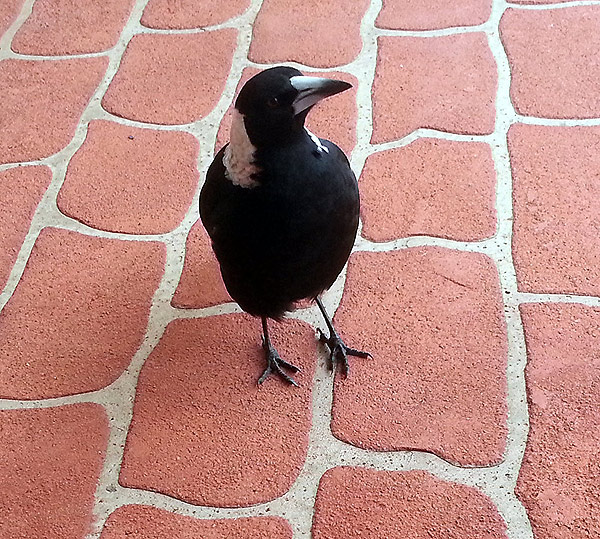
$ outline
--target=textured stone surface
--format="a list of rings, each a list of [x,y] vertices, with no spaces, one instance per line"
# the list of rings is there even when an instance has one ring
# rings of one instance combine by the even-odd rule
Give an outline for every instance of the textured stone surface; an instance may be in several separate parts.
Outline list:
[[[18,15],[21,9],[23,4],[23,0],[3,0],[0,4],[0,36],[5,32],[14,21]]]
[[[0,172],[0,229],[2,233],[0,237],[0,290],[4,287],[29,229],[33,215],[52,178],[52,173],[48,167],[38,166],[40,167],[17,167]]]
[[[520,114],[556,118],[588,118],[600,116],[600,63],[597,58],[600,47],[600,5],[547,10],[532,10],[510,9],[503,15],[500,26],[501,36],[511,67],[511,97],[517,110]]]
[[[84,2],[77,0],[36,0],[30,16],[14,37],[11,47],[16,53],[37,55],[64,55],[96,52],[105,50],[115,45],[122,29],[129,16],[134,0],[88,0]]]
[[[346,73],[332,72],[325,73],[304,71],[303,73],[308,76],[322,76],[328,78],[344,80],[352,84],[352,88],[322,101],[311,110],[306,121],[306,127],[312,132],[320,137],[335,142],[349,157],[356,143],[356,126],[357,116],[356,93],[358,82],[355,77]],[[233,109],[233,104],[225,115],[219,129],[216,142],[216,151],[228,142],[231,125],[231,116]],[[261,70],[251,68],[245,68],[242,73],[236,92],[236,97],[245,83]]]
[[[380,37],[377,64],[373,89],[373,118],[374,126],[372,142],[377,143],[398,139],[421,127],[432,128],[444,131],[472,134],[485,134],[493,132],[495,117],[494,103],[497,78],[495,62],[483,33],[468,33],[433,38],[397,37]]]
[[[258,387],[257,381],[265,366],[264,355],[260,345],[260,322],[245,315],[238,314],[191,320],[177,320],[168,326],[159,344],[147,361],[140,375],[131,429],[128,436],[120,481],[125,486],[155,490],[195,504],[215,506],[246,506],[274,499],[288,490],[299,472],[306,454],[311,404],[311,383],[316,357],[314,332],[307,325],[294,321],[271,325],[273,344],[283,358],[304,369],[295,376],[301,387],[292,387],[274,376]]]
[[[507,537],[505,524],[490,499],[474,488],[440,480],[425,472],[388,472],[346,467],[339,467],[327,471],[322,478],[318,489],[313,526],[314,539],[347,538],[436,539],[498,539]]]
[[[369,4],[368,0],[339,0],[335,2],[324,2],[316,0],[310,0],[290,2],[286,0],[265,0],[254,24],[252,40],[249,53],[250,60],[260,63],[274,64],[286,61],[294,61],[301,64],[317,67],[329,67],[346,64],[355,59],[361,49],[360,23]]]
[[[337,326],[349,344],[370,351],[374,360],[353,360],[351,377],[338,379],[335,387],[332,430],[336,437],[363,448],[381,451],[411,449],[431,452],[460,465],[491,465],[502,460],[506,433],[506,362],[507,346],[500,291],[496,270],[491,260],[482,255],[437,248],[414,248],[389,253],[356,253],[351,257],[345,293],[336,316]]]
[[[2,489],[0,500],[0,536],[4,539],[47,539],[51,538],[72,539],[82,539],[90,531],[96,483],[101,469],[108,438],[108,427],[106,415],[102,407],[95,404],[77,404],[55,408],[18,410],[0,410],[0,463],[0,482]]]
[[[48,156],[59,151],[71,140],[80,117],[107,67],[108,58],[87,58],[50,61],[6,60],[0,62],[0,118],[2,118],[2,137],[0,137],[0,163],[6,163],[33,160]]]
[[[292,539],[291,529],[285,520],[276,517],[264,518],[244,518],[216,520],[200,520],[170,513],[163,510],[141,505],[127,505],[116,510],[109,518],[101,535],[101,539],[121,539],[125,537],[132,539],[176,539],[220,539],[224,538],[239,539]]]
[[[232,57],[236,44],[236,31],[229,29],[210,32],[174,35],[158,34],[139,34],[133,37],[124,54],[121,64],[102,101],[104,108],[115,115],[139,121],[162,124],[183,124],[195,121],[209,113],[216,105],[224,89],[225,81],[230,70]]]
[[[597,171],[600,166],[600,127],[551,127],[516,124],[510,129],[508,137],[514,184],[514,220],[513,249],[519,289],[526,292],[547,293],[600,294],[600,267],[598,263],[600,256],[600,222],[598,218],[600,211],[600,186]]]
[[[181,29],[202,27],[221,23],[232,17],[243,13],[249,6],[250,0],[230,0],[226,2],[219,0],[204,0],[200,3],[196,0],[150,0],[143,14],[141,21],[143,25],[153,28]]]
[[[557,305],[541,304],[521,305],[527,347],[528,361],[526,373],[530,421],[530,432],[517,487],[517,494],[524,504],[531,520],[535,536],[546,539],[582,539],[600,536],[600,522],[597,511],[600,498],[600,407],[598,400],[598,388],[600,384],[600,365],[598,361],[598,339],[600,335],[600,309],[574,304]]]
[[[187,239],[186,246],[186,256],[182,273],[179,284],[173,297],[172,303],[175,307],[190,308],[200,308],[212,306],[232,301],[226,290],[220,274],[219,265],[212,251],[209,237],[199,219],[193,226]]]
[[[198,172],[196,166],[198,143],[194,136],[184,133],[134,128],[106,121],[93,121],[89,125],[86,139],[69,164],[64,184],[58,195],[58,207],[64,213],[93,227],[109,231],[140,234],[155,234],[168,232],[179,225],[190,205],[198,184]]]
[[[450,1],[441,3],[434,0],[383,0],[382,9],[377,18],[376,25],[382,28],[412,30],[431,30],[459,26],[471,26],[481,24],[489,18],[491,11],[491,0]]]
[[[145,333],[151,300],[163,272],[165,254],[163,245],[149,242],[131,242],[86,236],[70,231],[46,228],[40,233],[16,290],[0,315],[0,397],[27,399],[47,398],[99,389],[114,381],[129,364]]]
[[[374,241],[388,241],[396,238],[414,235],[428,235],[466,241],[480,240],[492,236],[496,228],[495,193],[496,176],[490,147],[486,144],[458,142],[434,139],[420,139],[405,147],[379,152],[368,157],[361,176],[361,202],[363,221],[363,236]]]

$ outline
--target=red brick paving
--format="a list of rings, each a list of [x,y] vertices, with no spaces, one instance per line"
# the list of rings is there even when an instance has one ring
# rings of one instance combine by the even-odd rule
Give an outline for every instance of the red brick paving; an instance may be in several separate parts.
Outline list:
[[[373,144],[398,139],[419,128],[430,128],[452,132],[470,134],[485,134],[493,132],[495,115],[494,104],[497,77],[495,63],[483,33],[469,33],[434,38],[406,37],[380,37],[376,71],[373,89]]]
[[[100,405],[88,403],[44,409],[0,410],[0,451],[2,495],[0,499],[0,511],[3,517],[0,521],[0,538],[37,539],[59,538],[69,539],[82,538],[90,531],[93,517],[94,494],[104,458],[108,435],[108,423],[104,409]]]
[[[20,282],[0,316],[0,395],[5,398],[32,399],[55,397],[99,389],[113,382],[129,364],[145,333],[152,296],[164,269],[164,247],[158,243],[111,240],[83,235],[70,231],[46,228],[41,232],[35,244]]]
[[[13,39],[12,48],[15,52],[33,55],[64,55],[97,52],[107,49],[115,45],[122,28],[128,17],[134,2],[133,0],[89,0],[83,3],[76,0],[37,0],[33,6],[33,12]]]
[[[466,538],[489,539],[506,538],[506,527],[493,504],[489,499],[473,488],[442,481],[425,472],[400,472],[378,471],[346,467],[330,469],[320,481],[315,510],[313,533],[314,539],[343,538],[378,538],[403,539],[409,537],[417,539],[461,539]]]
[[[3,135],[0,139],[0,164],[41,159],[59,151],[71,140],[80,117],[105,72],[108,61],[104,58],[88,58],[51,61],[0,60],[0,118],[3,118],[2,129]]]
[[[600,365],[598,361],[598,338],[600,334],[600,309],[579,305],[526,305],[521,306],[525,330],[529,362],[526,371],[531,429],[517,488],[517,493],[529,511],[534,531],[537,536],[549,539],[581,539],[600,536],[600,522],[597,511],[600,494],[600,417],[598,413],[598,387],[600,383]]]
[[[198,140],[188,133],[170,132],[136,128],[105,121],[90,122],[86,139],[69,164],[64,184],[58,196],[57,203],[60,210],[67,215],[98,229],[116,232],[139,234],[159,234],[172,230],[181,222],[191,204],[198,180],[196,161],[198,150]]]
[[[235,539],[292,539],[292,533],[290,527],[282,518],[245,518],[222,520],[200,520],[173,514],[169,512],[148,506],[127,505],[116,510],[109,518],[101,536],[102,539],[120,539],[124,537],[131,539],[146,539],[150,536],[154,539],[171,539],[175,537],[179,539],[221,539],[225,537]]]
[[[434,0],[382,0],[382,9],[377,18],[376,25],[381,28],[407,30],[432,30],[458,26],[470,26],[482,24],[490,17],[492,0],[472,0],[459,2],[455,1],[440,3]]]
[[[518,3],[546,4],[549,0],[521,0],[490,12],[491,0],[444,3],[384,0],[380,12],[368,0],[335,2],[285,0],[76,2],[65,0],[31,0],[22,18],[0,42],[0,280],[15,277],[0,293],[0,460],[1,503],[0,539],[162,537],[363,537],[575,539],[599,536],[597,352],[600,335],[597,168],[600,148],[598,5],[531,8]],[[357,251],[351,258],[336,322],[347,343],[373,352],[374,359],[352,359],[349,377],[332,380],[312,325],[296,320],[270,326],[281,355],[302,367],[297,389],[274,378],[256,387],[263,366],[259,321],[242,314],[218,314],[229,300],[197,214],[198,188],[214,150],[227,142],[233,86],[266,64],[297,61],[306,74],[347,79],[355,87],[316,107],[307,120],[311,130],[340,144],[361,176],[363,225]],[[0,4],[0,36],[16,19],[24,2],[7,0]],[[89,52],[99,57],[55,59]]]
[[[243,315],[236,314],[205,319],[175,321],[167,329],[159,345],[151,355],[140,376],[131,429],[128,437],[120,480],[122,485],[159,491],[195,504],[232,507],[249,505],[271,500],[285,493],[297,477],[306,454],[311,406],[311,383],[316,357],[314,331],[299,322],[273,323],[273,343],[283,358],[304,370],[295,377],[301,387],[293,388],[274,376],[258,388],[256,382],[265,366],[260,343],[260,323]],[[219,381],[219,390],[215,391],[215,381]]]
[[[480,240],[492,236],[496,229],[495,194],[496,180],[491,150],[488,144],[429,139],[420,139],[405,147],[379,152],[368,157],[361,179],[362,213],[364,223],[363,236],[374,241],[389,241],[395,238],[416,235],[428,235],[466,241]]]
[[[0,192],[0,229],[4,232],[0,238],[0,287],[5,285],[30,226],[36,208],[52,179],[52,172],[48,167],[38,166],[36,167],[19,167],[0,172],[0,184],[2,188]]]
[[[552,127],[515,124],[509,131],[508,138],[513,170],[515,215],[513,245],[518,284],[521,291],[541,293],[567,293],[587,295],[600,295],[600,267],[597,262],[600,255],[600,222],[598,218],[600,210],[600,184],[596,181],[600,158],[600,127]]]
[[[333,435],[358,447],[382,451],[416,449],[434,452],[448,460],[465,465],[490,465],[501,461],[506,441],[506,388],[503,374],[506,368],[506,339],[498,280],[492,261],[485,256],[437,248],[416,248],[391,253],[357,253],[351,258],[345,292],[336,320],[340,330],[373,354],[374,360],[352,362],[352,376],[339,380],[335,388],[332,425]]]
[[[525,115],[555,118],[588,118],[600,116],[600,64],[596,53],[600,47],[600,36],[597,31],[600,26],[600,5],[538,11],[510,9],[504,13],[500,26],[501,36],[510,61],[512,74],[511,97],[518,112]]]
[[[231,28],[207,33],[172,35],[142,34],[133,37],[124,53],[123,60],[102,101],[104,108],[115,115],[134,120],[160,124],[182,124],[194,122],[209,113],[214,107],[224,89],[225,81],[231,67],[231,60],[235,45],[235,33]]]
[[[244,12],[250,4],[250,0],[230,0],[226,3],[219,0],[204,0],[200,2],[193,0],[179,0],[175,3],[171,0],[150,0],[141,18],[141,23],[146,26],[152,28],[182,29],[202,27],[218,24]]]

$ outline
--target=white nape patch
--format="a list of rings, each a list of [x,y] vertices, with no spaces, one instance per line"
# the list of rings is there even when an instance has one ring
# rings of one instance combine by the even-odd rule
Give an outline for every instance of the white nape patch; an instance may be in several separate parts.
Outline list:
[[[233,184],[246,188],[254,188],[260,183],[251,176],[257,174],[260,170],[254,163],[254,154],[256,149],[252,144],[245,129],[244,118],[235,108],[233,113],[229,144],[226,148],[223,157],[223,164],[226,170],[225,175]]]
[[[309,136],[315,144],[319,152],[324,152],[329,153],[329,149],[325,146],[317,136],[311,132],[305,127],[305,130]]]

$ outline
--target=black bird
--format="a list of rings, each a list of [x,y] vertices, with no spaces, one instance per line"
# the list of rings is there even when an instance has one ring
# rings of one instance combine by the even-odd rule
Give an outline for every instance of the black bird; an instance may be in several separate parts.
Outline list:
[[[244,85],[236,99],[229,143],[219,151],[209,168],[200,198],[201,219],[209,235],[228,292],[243,310],[262,319],[263,341],[267,366],[259,380],[260,384],[273,372],[292,384],[298,385],[283,369],[295,372],[300,370],[281,358],[270,342],[267,318],[278,320],[301,299],[315,300],[323,315],[330,333],[328,338],[320,331],[320,338],[330,349],[330,363],[339,362],[348,374],[348,355],[367,357],[371,354],[347,347],[337,333],[318,295],[333,284],[349,257],[356,235],[359,217],[359,197],[357,181],[343,152],[332,142],[318,138],[303,127],[307,114],[318,101],[348,89],[352,85],[342,81],[304,76],[296,68],[276,67],[258,73]]]

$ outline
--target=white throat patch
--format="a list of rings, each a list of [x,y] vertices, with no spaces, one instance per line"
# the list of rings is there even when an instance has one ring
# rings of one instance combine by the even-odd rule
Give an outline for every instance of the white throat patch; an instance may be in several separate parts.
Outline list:
[[[223,163],[226,170],[225,175],[233,184],[246,188],[252,188],[257,186],[259,182],[252,178],[252,175],[258,173],[259,169],[254,163],[254,154],[256,149],[252,144],[247,134],[244,123],[244,117],[234,108],[233,113],[229,144],[226,148],[223,157]]]
[[[315,144],[317,146],[317,150],[320,152],[324,152],[329,153],[329,149],[325,146],[317,136],[311,132],[305,127],[305,130],[311,139]]]

